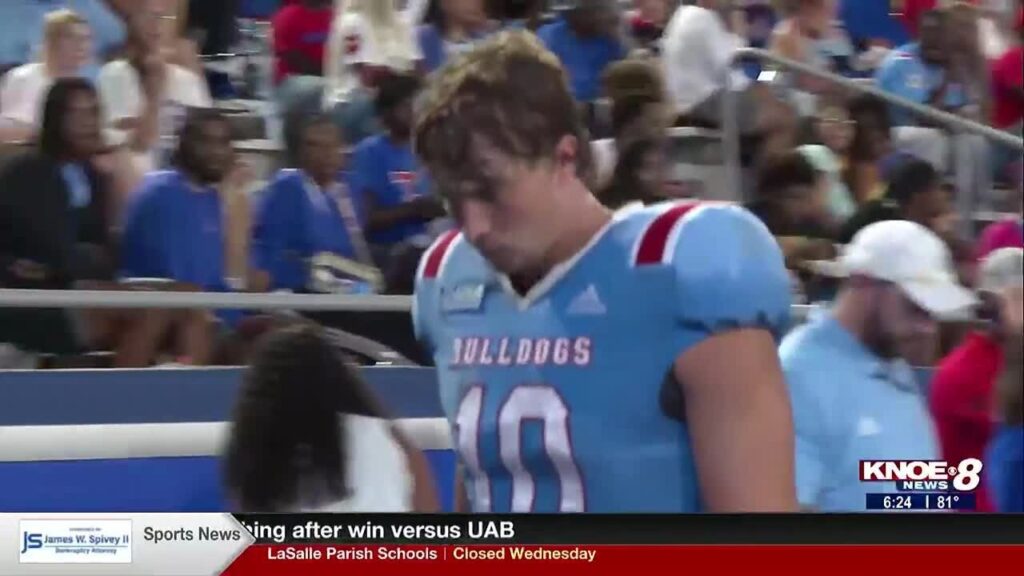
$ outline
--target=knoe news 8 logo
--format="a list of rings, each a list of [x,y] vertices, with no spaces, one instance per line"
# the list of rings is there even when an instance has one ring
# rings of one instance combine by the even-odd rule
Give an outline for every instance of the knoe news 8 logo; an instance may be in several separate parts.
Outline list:
[[[911,491],[949,491],[968,492],[976,490],[980,486],[983,463],[977,458],[967,458],[955,464],[942,460],[860,460],[859,474],[861,482],[896,482],[898,490]]]
[[[102,520],[77,519],[28,519],[19,521],[19,563],[65,564],[70,563],[95,564],[119,564],[132,562],[132,519]]]

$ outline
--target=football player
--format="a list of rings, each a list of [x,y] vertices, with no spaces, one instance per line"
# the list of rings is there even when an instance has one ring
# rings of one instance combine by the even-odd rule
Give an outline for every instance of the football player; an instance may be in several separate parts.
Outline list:
[[[795,509],[793,428],[775,344],[788,319],[790,288],[781,253],[766,229],[750,214],[737,206],[670,203],[611,212],[599,203],[585,183],[589,165],[587,137],[559,60],[528,33],[507,31],[439,72],[422,104],[415,132],[415,147],[432,174],[460,229],[441,236],[420,261],[415,297],[414,322],[418,338],[429,348],[438,366],[442,403],[453,426],[468,506],[476,512],[598,512],[787,511]]]

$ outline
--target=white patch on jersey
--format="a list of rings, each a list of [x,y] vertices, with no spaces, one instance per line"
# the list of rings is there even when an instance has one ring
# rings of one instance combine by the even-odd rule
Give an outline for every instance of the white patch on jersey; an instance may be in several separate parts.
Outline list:
[[[486,289],[485,285],[481,283],[459,284],[448,290],[443,290],[442,295],[442,310],[445,312],[467,312],[480,310],[482,306]]]
[[[881,425],[872,416],[861,416],[858,422],[856,432],[856,437],[867,437],[880,435],[882,431]]]
[[[594,284],[590,284],[585,290],[572,300],[567,311],[569,315],[604,315],[607,311],[606,307],[602,301]]]

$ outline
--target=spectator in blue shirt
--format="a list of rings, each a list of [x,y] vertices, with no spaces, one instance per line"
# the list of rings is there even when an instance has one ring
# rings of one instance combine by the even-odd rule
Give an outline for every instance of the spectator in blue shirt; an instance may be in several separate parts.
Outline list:
[[[977,114],[979,104],[976,91],[970,89],[970,76],[975,73],[965,69],[964,60],[952,57],[954,46],[951,42],[952,29],[947,13],[937,10],[924,13],[920,23],[920,42],[907,44],[889,54],[876,72],[876,82],[881,89],[916,103],[933,107],[946,112],[969,116]],[[958,174],[957,189],[973,190],[985,195],[991,190],[991,168],[988,146],[983,138],[970,135],[947,137],[940,124],[915,115],[898,106],[892,106],[890,114],[894,128],[893,137],[899,147],[929,162],[944,174],[949,174],[954,164],[965,167]],[[953,155],[959,159],[953,164]]]
[[[287,144],[295,169],[281,170],[264,192],[256,210],[252,248],[254,265],[265,277],[261,287],[273,290],[311,291],[377,291],[381,286],[380,274],[375,267],[362,232],[364,220],[342,172],[342,145],[338,130],[329,116],[318,116],[291,122],[286,131]],[[316,276],[324,274],[333,282],[319,282]]]
[[[556,21],[542,27],[536,32],[551,52],[558,56],[568,73],[573,95],[580,102],[592,102],[600,96],[601,78],[606,68],[615,61],[625,57],[627,51],[619,38],[620,15],[615,0],[593,0],[586,2],[576,2],[574,7],[567,9]]]
[[[950,252],[940,238],[922,226],[906,221],[887,221],[868,226],[855,237],[840,261],[848,276],[832,309],[786,336],[779,351],[790,392],[796,436],[796,476],[799,501],[804,508],[826,512],[865,511],[866,493],[893,492],[896,487],[890,483],[866,483],[859,480],[859,460],[936,460],[941,457],[934,427],[911,364],[927,355],[924,351],[935,344],[938,318],[964,312],[975,303],[972,293],[958,284],[950,263]]]
[[[216,292],[229,290],[226,278],[224,210],[218,187],[229,174],[234,158],[230,128],[226,117],[214,109],[191,109],[186,116],[174,161],[175,170],[150,173],[144,181],[127,213],[122,240],[122,276],[129,278],[167,279],[203,290]],[[232,323],[241,316],[234,311],[225,311],[218,314],[222,320]]]
[[[906,44],[896,49],[885,59],[876,73],[876,82],[881,89],[914,102],[952,112],[956,111],[968,104],[964,87],[950,67],[948,31],[945,14],[936,10],[925,14],[922,19],[920,41]],[[921,122],[910,112],[898,106],[891,106],[890,116],[894,126],[918,126]]]
[[[423,66],[427,72],[432,72],[443,65],[452,57],[472,49],[476,43],[497,30],[500,24],[490,19],[484,0],[432,0],[425,16],[426,23],[418,31],[418,39],[423,58]]]
[[[427,223],[443,214],[441,204],[432,193],[431,184],[413,152],[411,142],[413,101],[422,84],[415,76],[396,74],[384,77],[379,84],[375,107],[386,132],[366,139],[356,147],[353,160],[353,186],[367,214],[367,239],[385,252],[398,243],[427,232]]]

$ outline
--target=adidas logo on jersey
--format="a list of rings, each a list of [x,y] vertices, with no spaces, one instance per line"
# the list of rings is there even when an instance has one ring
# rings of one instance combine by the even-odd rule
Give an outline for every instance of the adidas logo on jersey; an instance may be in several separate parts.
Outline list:
[[[578,295],[570,304],[568,310],[568,314],[581,315],[603,315],[608,311],[599,296],[595,285],[590,284],[587,289]]]
[[[857,426],[856,435],[859,437],[870,437],[879,435],[882,431],[880,424],[873,418],[869,416],[862,416],[859,420]]]

